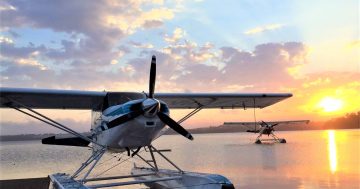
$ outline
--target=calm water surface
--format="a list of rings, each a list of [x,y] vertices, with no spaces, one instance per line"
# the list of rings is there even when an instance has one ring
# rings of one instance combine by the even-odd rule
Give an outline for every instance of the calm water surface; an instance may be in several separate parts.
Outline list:
[[[278,136],[286,138],[289,143],[283,144],[267,144],[259,145],[253,144],[256,135],[246,133],[214,134],[194,135],[195,141],[189,141],[179,136],[164,136],[155,141],[154,146],[160,149],[172,148],[172,152],[166,155],[184,170],[202,172],[222,174],[231,180],[237,188],[360,188],[360,130],[336,130],[334,131],[301,131],[277,132]],[[20,142],[4,142],[0,144],[1,156],[0,179],[7,179],[31,177],[42,177],[55,172],[64,172],[71,173],[87,159],[91,151],[86,148],[67,147],[43,145],[38,141],[22,141]],[[106,154],[92,176],[100,176],[128,174],[134,163],[139,166],[145,164],[137,159],[131,159],[123,163],[128,157],[124,155],[116,155]],[[164,168],[169,168],[168,164],[158,158],[159,164]],[[143,151],[144,156],[149,157]],[[139,188],[138,185],[131,188]],[[115,168],[108,170],[111,166]]]

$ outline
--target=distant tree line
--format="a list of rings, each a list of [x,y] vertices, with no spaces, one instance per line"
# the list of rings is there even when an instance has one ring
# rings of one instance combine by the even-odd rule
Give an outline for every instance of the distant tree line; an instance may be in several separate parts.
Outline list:
[[[355,128],[359,129],[360,127],[360,110],[359,112],[353,113],[349,113],[342,117],[337,118],[326,121],[323,125],[323,129],[350,129]]]

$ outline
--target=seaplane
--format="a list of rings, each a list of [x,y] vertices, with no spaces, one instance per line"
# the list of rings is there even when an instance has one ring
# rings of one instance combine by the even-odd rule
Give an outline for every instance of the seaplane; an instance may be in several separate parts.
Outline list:
[[[305,123],[307,124],[311,121],[307,120],[291,120],[289,121],[277,121],[267,122],[263,121],[259,122],[224,122],[224,125],[235,125],[250,126],[254,126],[254,130],[247,130],[246,132],[254,133],[258,133],[259,134],[255,141],[256,144],[261,144],[266,141],[271,141],[281,143],[286,143],[286,139],[277,137],[274,133],[275,131],[274,127],[278,125],[295,124],[300,124]],[[263,139],[262,136],[266,134],[269,138],[270,136],[273,138]],[[257,129],[257,126],[259,126],[259,129]]]
[[[152,142],[163,135],[168,129],[166,125],[187,139],[194,140],[193,136],[180,124],[203,109],[264,108],[292,96],[292,93],[155,93],[156,67],[156,57],[152,55],[150,70],[149,89],[148,93],[142,92],[123,92],[70,90],[23,88],[13,88],[1,87],[0,92],[1,108],[11,108],[74,136],[63,138],[58,138],[54,136],[42,139],[42,144],[53,145],[61,145],[91,148],[92,152],[89,158],[73,173],[55,173],[50,175],[52,188],[98,188],[124,186],[135,184],[144,184],[151,188],[233,189],[234,185],[224,176],[216,174],[184,171],[163,154],[165,150],[158,149],[153,146]],[[120,175],[109,177],[93,177],[91,173],[105,153],[115,154],[120,153],[125,153],[131,158],[135,156],[144,161],[147,167],[134,167],[129,175]],[[39,109],[92,110],[90,135],[77,132],[70,127],[56,121],[37,111]],[[177,121],[173,120],[170,116],[170,109],[191,109],[190,113]],[[170,163],[175,169],[159,169],[156,159],[160,157]],[[145,159],[141,152],[145,153],[152,158]],[[134,180],[128,181],[113,181],[125,178]],[[101,183],[96,181],[107,181]]]

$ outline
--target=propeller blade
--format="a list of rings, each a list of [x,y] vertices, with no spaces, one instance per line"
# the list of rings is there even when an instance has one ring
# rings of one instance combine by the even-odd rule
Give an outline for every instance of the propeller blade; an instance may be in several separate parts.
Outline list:
[[[156,58],[154,54],[152,57],[150,72],[149,87],[149,98],[153,98],[154,96],[155,85],[156,73]]]
[[[133,111],[127,114],[121,116],[113,120],[108,123],[107,122],[107,126],[109,129],[119,125],[135,118],[141,115],[142,115],[143,111],[137,110],[139,111]]]
[[[161,121],[163,122],[175,131],[187,138],[191,140],[193,140],[193,138],[191,134],[175,121],[172,119],[167,115],[161,112],[158,112],[157,114]]]

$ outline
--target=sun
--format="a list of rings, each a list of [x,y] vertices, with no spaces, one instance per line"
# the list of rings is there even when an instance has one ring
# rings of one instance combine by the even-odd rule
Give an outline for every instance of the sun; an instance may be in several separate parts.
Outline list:
[[[324,112],[332,112],[340,110],[343,106],[343,101],[340,99],[338,99],[330,97],[324,97],[318,104],[319,107],[323,109]]]

